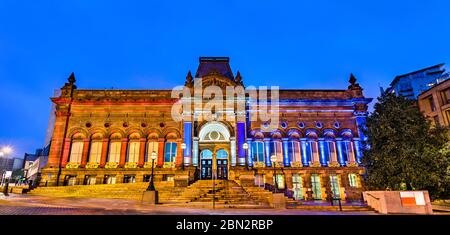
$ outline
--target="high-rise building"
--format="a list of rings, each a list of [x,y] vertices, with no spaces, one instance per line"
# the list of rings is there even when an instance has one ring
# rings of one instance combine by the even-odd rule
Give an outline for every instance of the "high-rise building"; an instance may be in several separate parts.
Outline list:
[[[388,92],[411,99],[416,99],[423,92],[429,89],[437,84],[446,80],[449,78],[449,74],[445,72],[444,63],[440,64],[429,67],[405,74],[397,76],[394,79],[391,83],[389,88],[385,91]]]

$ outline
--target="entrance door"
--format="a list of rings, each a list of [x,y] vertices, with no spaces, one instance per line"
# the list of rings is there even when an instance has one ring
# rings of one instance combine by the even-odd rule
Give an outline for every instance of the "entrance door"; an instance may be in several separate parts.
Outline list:
[[[228,167],[227,169],[228,164],[228,160],[224,159],[218,159],[217,162],[217,179],[227,179],[228,171]]]
[[[212,179],[212,159],[202,159],[201,162],[201,179]]]

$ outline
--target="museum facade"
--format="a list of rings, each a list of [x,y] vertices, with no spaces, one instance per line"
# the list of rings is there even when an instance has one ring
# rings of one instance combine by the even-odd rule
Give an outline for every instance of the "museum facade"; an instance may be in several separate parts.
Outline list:
[[[84,184],[111,184],[149,181],[154,166],[154,181],[174,181],[175,187],[185,187],[198,180],[235,180],[242,184],[258,185],[269,190],[277,189],[292,194],[293,198],[324,200],[330,195],[344,199],[361,199],[364,169],[361,165],[363,130],[367,113],[367,106],[371,99],[364,97],[362,89],[354,76],[350,75],[349,86],[345,89],[328,90],[324,89],[316,90],[288,89],[268,90],[268,102],[252,98],[251,94],[259,94],[262,88],[248,90],[239,72],[233,74],[227,57],[201,57],[194,77],[188,71],[181,96],[174,96],[175,90],[95,90],[78,88],[75,83],[75,77],[72,73],[58,96],[50,98],[55,106],[55,119],[47,166],[43,170],[40,185],[57,186]],[[257,114],[268,111],[263,104],[276,104],[277,113],[271,120],[256,118]],[[232,95],[232,100],[220,99],[231,88],[241,87],[244,91],[244,96]],[[201,82],[201,91],[210,95],[195,96],[196,84]],[[211,95],[208,86],[224,92],[220,95]],[[181,119],[174,118],[174,114],[178,109]],[[204,106],[211,108],[206,116]],[[194,101],[202,101],[199,106]]]

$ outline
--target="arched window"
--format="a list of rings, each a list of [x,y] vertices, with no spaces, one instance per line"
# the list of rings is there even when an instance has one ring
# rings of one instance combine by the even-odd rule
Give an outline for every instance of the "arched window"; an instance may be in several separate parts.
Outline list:
[[[204,149],[206,150],[202,150],[201,155],[201,159],[212,159],[212,151],[208,150],[210,149]]]
[[[102,142],[98,141],[95,141],[91,143],[89,159],[89,162],[95,163],[99,163],[101,158],[102,150]]]
[[[167,142],[165,143],[164,154],[164,162],[174,162],[176,157],[177,147],[177,143],[175,142]]]
[[[145,158],[145,162],[149,162],[153,161],[151,159],[151,155],[154,151],[155,152],[157,157],[158,155],[158,151],[159,143],[154,141],[151,141],[147,143],[147,152]]]
[[[221,149],[217,151],[216,154],[216,158],[219,159],[226,159],[228,158],[228,154],[225,150]]]
[[[121,142],[117,141],[112,141],[110,144],[109,148],[108,161],[108,162],[112,162],[119,163],[120,159],[121,149]]]
[[[265,158],[264,149],[264,142],[260,141],[254,141],[256,142],[252,142],[252,149],[251,154],[252,152],[252,158],[253,162],[260,162],[264,163]]]
[[[81,141],[77,141],[72,143],[71,149],[69,162],[76,163],[81,163],[82,156],[84,143]]]
[[[127,162],[138,162],[139,160],[140,146],[140,142],[135,140],[131,140],[128,147],[128,157]]]

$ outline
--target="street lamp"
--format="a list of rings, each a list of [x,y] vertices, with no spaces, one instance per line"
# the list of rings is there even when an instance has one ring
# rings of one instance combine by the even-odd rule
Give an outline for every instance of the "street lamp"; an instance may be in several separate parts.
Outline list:
[[[275,163],[277,159],[277,156],[276,155],[272,155],[270,158],[270,160],[272,163],[272,164],[274,171],[274,181],[275,181],[274,185],[275,189],[274,187],[274,192],[277,193],[277,187],[278,189],[277,183],[277,179],[276,170]]]
[[[184,159],[185,155],[184,157],[184,151],[186,148],[186,144],[184,143],[181,144],[181,149],[183,150],[182,159],[182,170],[184,170]]]
[[[245,143],[243,144],[243,148],[245,151],[245,160],[246,170],[250,169],[248,167],[248,149],[249,147],[247,143]]]
[[[150,183],[147,189],[147,191],[155,191],[154,180],[154,161],[156,160],[157,156],[156,152],[154,150],[151,154],[152,165],[152,169]]]
[[[6,177],[6,159],[7,161],[6,155],[11,154],[13,150],[10,146],[6,146],[1,149],[0,154],[1,157],[5,156],[4,163],[3,171],[4,170],[2,179],[4,182],[4,193],[3,191],[4,196],[9,196],[8,191],[9,181]]]

